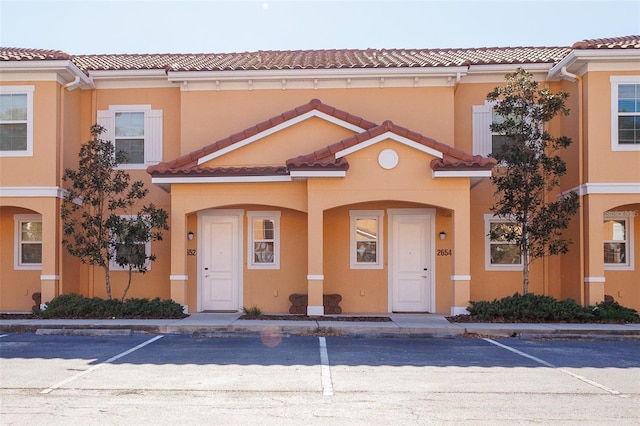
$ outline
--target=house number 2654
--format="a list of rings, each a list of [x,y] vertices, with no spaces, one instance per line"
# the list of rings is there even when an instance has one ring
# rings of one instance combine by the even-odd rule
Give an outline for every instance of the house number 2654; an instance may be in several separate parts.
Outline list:
[[[452,254],[452,249],[437,249],[437,256],[451,256]]]

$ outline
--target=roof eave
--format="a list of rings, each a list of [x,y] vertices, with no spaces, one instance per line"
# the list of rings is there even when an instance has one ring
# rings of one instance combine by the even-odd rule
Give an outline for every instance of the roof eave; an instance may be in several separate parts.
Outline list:
[[[550,69],[548,75],[548,80],[561,80],[563,75],[562,69],[580,75],[584,74],[584,64],[597,62],[602,63],[609,63],[632,62],[637,63],[640,59],[640,49],[612,49],[608,50],[600,49],[593,49],[589,50],[574,50],[568,55]]]
[[[72,83],[77,80],[77,84],[89,88],[93,87],[93,80],[81,70],[70,60],[26,60],[24,61],[0,61],[0,73],[39,73],[54,72],[60,76],[64,83]]]

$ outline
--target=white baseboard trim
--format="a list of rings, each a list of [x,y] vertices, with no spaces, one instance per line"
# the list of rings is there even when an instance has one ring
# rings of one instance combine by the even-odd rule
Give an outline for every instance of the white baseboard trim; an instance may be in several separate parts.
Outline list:
[[[307,309],[307,315],[312,316],[324,316],[324,306],[308,306]]]
[[[460,315],[465,315],[469,314],[469,311],[467,309],[467,307],[460,307],[452,306],[451,309],[451,316]]]

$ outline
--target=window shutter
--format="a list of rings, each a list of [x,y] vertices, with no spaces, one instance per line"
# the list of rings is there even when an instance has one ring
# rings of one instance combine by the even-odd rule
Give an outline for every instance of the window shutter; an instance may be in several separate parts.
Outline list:
[[[473,105],[473,154],[476,155],[488,156],[492,151],[492,135],[490,127],[492,120],[492,104],[486,104],[482,105]]]
[[[97,124],[105,128],[106,130],[100,137],[101,139],[111,141],[112,143],[114,142],[115,126],[114,116],[112,112],[108,110],[98,110],[97,113]]]
[[[145,144],[144,148],[145,154],[145,165],[149,166],[157,164],[162,161],[163,149],[163,128],[162,119],[163,117],[162,110],[150,110],[145,115]]]

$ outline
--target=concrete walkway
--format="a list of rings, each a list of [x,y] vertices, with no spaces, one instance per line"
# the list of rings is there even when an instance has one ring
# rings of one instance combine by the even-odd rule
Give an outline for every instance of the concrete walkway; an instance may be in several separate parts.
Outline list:
[[[540,324],[450,323],[443,315],[433,314],[389,314],[391,321],[387,322],[354,321],[332,321],[326,317],[321,320],[242,320],[238,314],[195,313],[184,319],[142,320],[126,319],[104,320],[30,319],[0,320],[0,332],[37,332],[41,334],[77,334],[104,335],[140,332],[165,334],[172,333],[179,333],[208,336],[236,336],[279,333],[285,335],[325,335],[381,337],[451,337],[462,336],[527,337],[550,337],[635,338],[640,339],[640,324]]]

